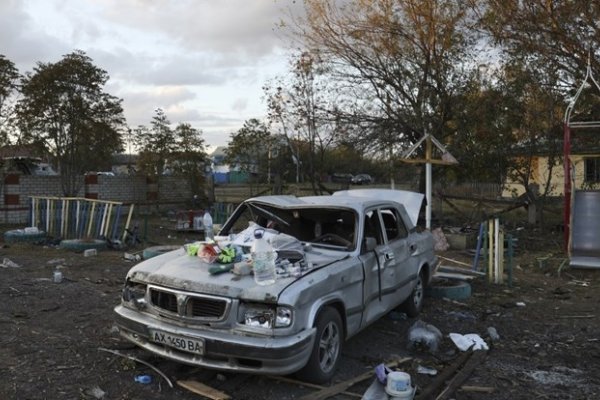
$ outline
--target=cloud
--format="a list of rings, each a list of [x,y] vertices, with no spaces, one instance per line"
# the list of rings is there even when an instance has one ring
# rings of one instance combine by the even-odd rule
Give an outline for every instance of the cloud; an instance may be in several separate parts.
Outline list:
[[[145,90],[130,91],[119,89],[118,85],[111,87],[107,87],[107,91],[113,90],[111,93],[123,99],[123,106],[129,126],[148,125],[155,114],[154,110],[161,107],[166,113],[168,118],[175,123],[185,121],[179,118],[186,114],[185,120],[192,120],[197,118],[198,116],[192,112],[183,112],[182,103],[195,99],[196,97],[195,93],[184,87],[180,86],[170,86],[150,87]]]
[[[105,91],[123,99],[123,108],[130,127],[149,124],[157,107],[162,107],[173,123],[189,122],[221,142],[232,132],[240,128],[245,120],[265,116],[260,104],[263,84],[286,67],[283,42],[276,27],[288,6],[296,11],[302,8],[302,1],[288,0],[0,0],[0,53],[15,63],[21,72],[31,71],[36,62],[59,62],[62,56],[78,49],[84,51],[97,66],[107,71],[110,78]]]
[[[246,98],[237,98],[233,103],[231,107],[233,111],[241,112],[245,110],[247,108],[248,104],[248,99]]]
[[[46,62],[53,61],[51,58],[56,56],[56,54],[65,54],[70,51],[69,46],[63,41],[56,36],[42,31],[38,27],[36,21],[30,16],[25,8],[26,3],[18,0],[1,0],[0,5],[0,53],[4,54],[9,60],[15,63],[22,73],[32,69],[38,61]]]
[[[132,26],[141,31],[161,32],[163,40],[172,41],[182,47],[195,52],[210,52],[234,56],[240,65],[259,62],[261,58],[273,53],[282,43],[276,32],[284,10],[288,7],[299,9],[300,5],[288,0],[233,1],[229,0],[222,1],[202,0],[197,1],[141,0],[103,0],[103,17],[112,22]]]

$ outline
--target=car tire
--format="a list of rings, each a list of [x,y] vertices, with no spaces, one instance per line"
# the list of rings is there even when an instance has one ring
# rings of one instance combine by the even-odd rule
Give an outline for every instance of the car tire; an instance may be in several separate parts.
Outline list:
[[[107,244],[105,240],[95,239],[67,239],[60,241],[59,247],[63,249],[79,252],[83,252],[90,249],[102,250],[106,248]]]
[[[303,369],[297,373],[297,377],[302,380],[308,382],[318,384],[326,383],[332,379],[337,369],[341,356],[344,337],[342,320],[337,310],[332,307],[325,307],[319,314],[315,322],[316,332],[315,340],[309,360]]]
[[[463,300],[469,298],[471,295],[471,286],[468,282],[452,279],[443,279],[441,280],[434,280],[431,285],[426,288],[425,293],[428,297],[435,298],[447,298],[453,300]]]
[[[4,233],[4,239],[5,243],[18,243],[22,242],[31,243],[35,243],[43,241],[46,239],[46,232],[42,231],[32,232],[28,232],[19,228],[18,230],[11,230]]]
[[[425,287],[424,273],[421,271],[418,276],[417,282],[410,295],[405,301],[402,306],[403,309],[409,317],[413,318],[419,315],[423,307]]]

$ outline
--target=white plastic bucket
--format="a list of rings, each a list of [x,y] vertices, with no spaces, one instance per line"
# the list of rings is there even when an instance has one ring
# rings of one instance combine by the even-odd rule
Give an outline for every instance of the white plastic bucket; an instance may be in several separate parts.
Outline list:
[[[387,376],[387,382],[385,390],[388,395],[390,396],[390,400],[409,400],[414,398],[415,391],[411,385],[411,376],[407,373],[399,371],[391,371]]]

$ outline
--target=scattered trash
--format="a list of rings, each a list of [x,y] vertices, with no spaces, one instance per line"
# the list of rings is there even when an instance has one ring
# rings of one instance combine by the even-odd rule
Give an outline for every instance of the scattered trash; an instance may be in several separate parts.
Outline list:
[[[63,279],[63,275],[61,271],[57,269],[53,272],[53,276],[52,281],[55,283],[61,283]]]
[[[117,239],[113,239],[113,240],[106,238],[107,244],[107,246],[111,249],[117,250],[121,250],[125,248],[125,246],[121,240]]]
[[[135,261],[133,262],[141,261],[142,257],[139,253],[129,253],[125,252],[123,256],[124,259],[130,261]]]
[[[91,249],[85,249],[83,253],[84,257],[88,257],[97,256],[97,249],[93,248]]]
[[[516,304],[515,302],[516,306],[520,307],[524,307],[527,305],[523,302],[516,302]]]
[[[436,352],[442,338],[442,334],[439,329],[432,325],[419,320],[417,320],[409,330],[409,349],[413,349],[418,346],[426,346],[430,352]]]
[[[96,399],[102,399],[107,394],[102,389],[96,386],[97,387],[89,388],[85,389],[82,391],[85,396],[92,397]]]
[[[489,327],[488,326],[487,331],[492,342],[495,342],[501,339],[495,327]]]
[[[389,320],[390,319],[394,321],[402,321],[407,319],[408,318],[406,313],[397,311],[392,311],[388,313]]]
[[[209,399],[216,400],[228,400],[232,398],[225,393],[221,391],[215,389],[200,382],[191,380],[178,380],[177,383],[180,386],[194,393]]]
[[[48,260],[46,264],[49,265],[57,265],[65,263],[66,260],[63,258],[56,258],[54,259]]]
[[[387,376],[392,370],[387,367],[383,363],[378,365],[377,365],[374,370],[377,378],[382,384],[386,384],[387,380]]]
[[[438,371],[434,368],[433,368],[420,365],[417,368],[417,373],[422,374],[433,376],[437,375]]]
[[[170,379],[161,371],[157,368],[151,364],[145,361],[135,357],[124,354],[116,350],[107,349],[105,348],[99,347],[98,350],[101,351],[110,353],[121,357],[135,361],[144,365],[154,370],[158,374],[166,381],[170,388],[173,388],[173,385]]]
[[[387,385],[386,383],[385,392],[391,397],[389,398],[395,400],[406,399],[413,399],[416,391],[416,386],[414,389],[411,384],[411,378],[410,374],[400,371],[393,371],[388,374]]]
[[[447,315],[456,319],[461,320],[475,321],[477,319],[475,315],[471,313],[467,312],[453,311],[449,311],[451,312],[447,312]]]
[[[252,263],[249,261],[241,261],[235,263],[233,269],[233,273],[237,275],[249,275],[252,271]]]
[[[152,381],[152,377],[149,375],[139,375],[134,378],[135,382],[143,384],[150,384]]]
[[[477,334],[468,334],[464,335],[456,333],[450,333],[449,336],[456,346],[462,351],[466,351],[472,348],[472,350],[488,350],[489,348],[486,342]]]
[[[0,264],[1,267],[6,268],[20,268],[21,266],[7,258],[4,258],[2,264]]]
[[[437,227],[439,228],[436,228],[431,231],[434,241],[434,250],[437,251],[445,251],[449,249],[450,247],[446,237],[443,232],[441,228]]]
[[[371,384],[364,393],[361,400],[387,400],[390,398],[385,391],[385,386],[378,379],[374,379]]]
[[[590,283],[586,281],[574,280],[576,279],[569,281],[568,284],[580,286],[585,287],[589,287],[590,285]]]

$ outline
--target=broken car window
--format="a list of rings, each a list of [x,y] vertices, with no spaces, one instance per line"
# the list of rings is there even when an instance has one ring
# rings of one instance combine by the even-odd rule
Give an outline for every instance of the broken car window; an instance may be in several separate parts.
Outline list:
[[[292,236],[303,242],[308,242],[320,247],[350,250],[356,248],[356,225],[357,217],[354,211],[349,209],[315,207],[279,208],[271,205],[259,204],[252,204],[238,213],[238,217],[224,228],[222,234],[238,233],[247,228],[249,222],[253,222],[263,227],[267,227]]]

